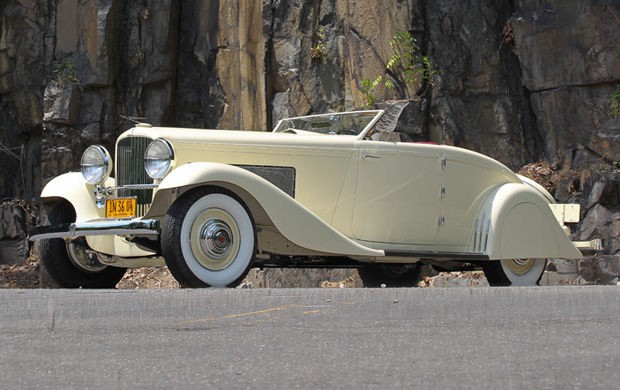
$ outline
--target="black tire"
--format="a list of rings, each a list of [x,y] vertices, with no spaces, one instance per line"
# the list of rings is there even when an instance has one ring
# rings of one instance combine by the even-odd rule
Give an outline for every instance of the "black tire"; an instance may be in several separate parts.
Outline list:
[[[42,240],[40,246],[40,265],[45,268],[52,279],[60,286],[64,288],[114,288],[124,275],[127,269],[103,265],[86,253],[88,246],[85,239],[82,237],[74,240],[70,243],[66,243],[63,239],[50,239]],[[75,221],[75,213],[72,207],[66,203],[58,203],[49,208],[48,218],[51,225]]]
[[[229,287],[238,285],[247,274],[253,262],[256,249],[256,236],[254,224],[250,214],[242,203],[229,193],[216,191],[208,188],[201,188],[186,194],[173,203],[164,219],[161,236],[163,257],[171,273],[182,287],[198,288],[203,287]]]
[[[489,285],[493,287],[510,286],[537,286],[544,272],[546,264],[546,259],[505,259],[505,260],[486,261],[482,266]]]
[[[417,287],[422,278],[422,266],[418,263],[413,264],[371,264],[358,268],[358,273],[365,287],[380,287],[384,285],[387,287]]]

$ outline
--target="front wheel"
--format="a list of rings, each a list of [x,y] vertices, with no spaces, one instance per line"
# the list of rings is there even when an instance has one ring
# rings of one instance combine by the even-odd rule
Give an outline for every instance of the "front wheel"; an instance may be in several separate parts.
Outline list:
[[[91,251],[84,237],[80,237],[70,242],[58,238],[42,240],[40,246],[40,261],[51,277],[60,287],[67,288],[114,288],[126,272],[125,268],[107,266],[99,262]],[[48,213],[48,219],[52,225],[75,221],[75,213],[70,205],[61,203],[52,207]]]
[[[243,205],[231,195],[206,189],[199,189],[186,194],[174,203],[165,217],[162,230],[162,250],[166,263],[172,274],[183,287],[225,287],[237,285],[248,272],[255,253],[255,230],[253,221]]]
[[[490,286],[534,286],[538,285],[546,266],[546,259],[501,259],[503,260],[489,261],[483,264],[483,270]]]

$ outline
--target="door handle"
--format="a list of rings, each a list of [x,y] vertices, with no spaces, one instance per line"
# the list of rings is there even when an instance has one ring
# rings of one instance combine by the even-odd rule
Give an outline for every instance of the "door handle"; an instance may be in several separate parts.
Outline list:
[[[363,154],[365,155],[362,155],[362,159],[366,159],[368,158],[375,159],[379,159],[380,157],[372,155],[367,154]]]

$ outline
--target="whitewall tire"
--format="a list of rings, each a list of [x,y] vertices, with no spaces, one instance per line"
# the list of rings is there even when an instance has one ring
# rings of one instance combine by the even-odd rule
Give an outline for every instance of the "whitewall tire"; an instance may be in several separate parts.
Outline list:
[[[162,252],[170,271],[183,287],[223,287],[235,285],[246,275],[254,258],[256,241],[254,223],[242,203],[229,194],[205,189],[199,189],[185,195],[174,203],[165,218],[162,230]]]
[[[546,259],[501,259],[503,260],[489,261],[483,265],[483,270],[488,281],[491,286],[534,286],[538,285],[546,266]]]

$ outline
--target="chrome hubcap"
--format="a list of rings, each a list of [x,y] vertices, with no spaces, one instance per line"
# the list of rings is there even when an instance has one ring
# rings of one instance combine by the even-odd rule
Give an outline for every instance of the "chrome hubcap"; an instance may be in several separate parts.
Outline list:
[[[533,267],[535,263],[535,259],[513,259],[505,263],[512,272],[517,275],[524,275]]]
[[[213,258],[218,259],[224,258],[233,245],[233,235],[228,225],[224,222],[220,220],[210,220],[203,227],[200,234],[201,246],[204,252]]]
[[[190,244],[193,255],[201,266],[211,271],[223,270],[233,263],[239,251],[240,244],[239,239],[240,235],[238,227],[233,217],[224,210],[216,208],[211,208],[203,211],[195,218],[191,226],[190,239]]]

